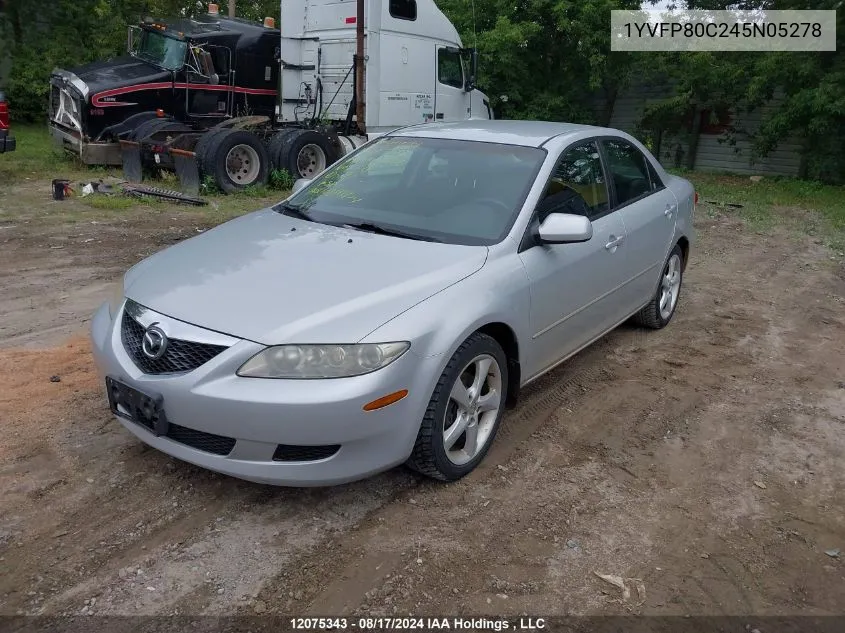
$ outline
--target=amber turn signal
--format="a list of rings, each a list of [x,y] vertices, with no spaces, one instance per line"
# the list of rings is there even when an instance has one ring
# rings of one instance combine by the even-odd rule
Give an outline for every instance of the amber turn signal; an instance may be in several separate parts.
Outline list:
[[[389,394],[370,402],[363,407],[363,410],[368,411],[373,411],[390,405],[402,399],[408,395],[408,389],[404,389],[399,391]]]

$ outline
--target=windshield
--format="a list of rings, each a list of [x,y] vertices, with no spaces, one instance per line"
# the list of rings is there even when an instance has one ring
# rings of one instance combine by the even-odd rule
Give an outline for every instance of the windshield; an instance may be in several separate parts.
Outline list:
[[[144,30],[135,54],[141,58],[165,69],[173,71],[181,69],[184,63],[187,46],[186,42],[171,38],[156,32]]]
[[[511,227],[545,157],[545,151],[537,148],[484,142],[427,138],[381,137],[317,178],[310,186],[287,201],[314,221],[335,224],[368,224],[406,234],[451,243],[474,245],[491,245],[503,239]]]

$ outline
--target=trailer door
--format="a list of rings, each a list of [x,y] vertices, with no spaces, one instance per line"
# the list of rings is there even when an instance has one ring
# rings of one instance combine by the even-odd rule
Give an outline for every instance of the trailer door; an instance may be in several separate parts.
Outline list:
[[[465,79],[462,59],[459,49],[436,44],[436,76],[435,121],[447,121],[464,120],[469,118],[469,93],[464,91]]]

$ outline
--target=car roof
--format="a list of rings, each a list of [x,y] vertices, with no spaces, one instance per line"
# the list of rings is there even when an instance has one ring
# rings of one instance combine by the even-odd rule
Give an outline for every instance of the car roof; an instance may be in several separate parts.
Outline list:
[[[398,129],[388,134],[390,136],[437,138],[502,143],[532,147],[539,147],[554,137],[585,132],[592,134],[618,134],[617,130],[607,128],[563,122],[556,122],[525,120],[500,120],[472,119],[471,120],[439,123],[426,123]]]

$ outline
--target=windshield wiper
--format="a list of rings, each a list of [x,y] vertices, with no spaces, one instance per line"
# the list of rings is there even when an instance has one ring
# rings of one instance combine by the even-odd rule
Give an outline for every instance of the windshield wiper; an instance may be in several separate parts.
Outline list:
[[[287,202],[283,202],[273,207],[274,211],[303,220],[309,221],[313,221],[311,217],[303,211],[299,205],[291,204]]]
[[[339,226],[347,227],[373,233],[421,241],[436,242],[443,242],[436,238],[409,233],[383,227],[383,226],[367,222],[360,223],[344,223]]]

